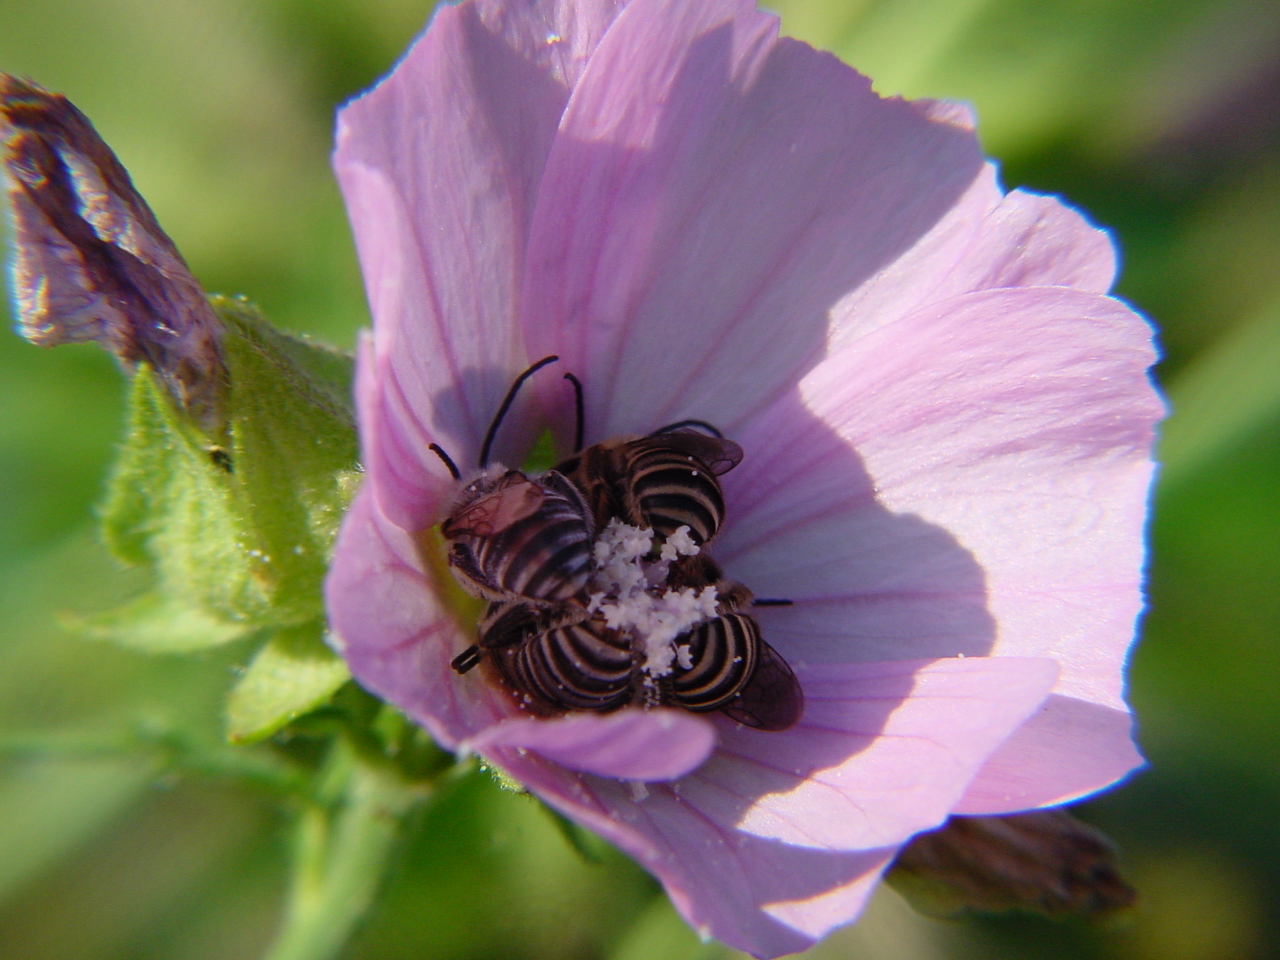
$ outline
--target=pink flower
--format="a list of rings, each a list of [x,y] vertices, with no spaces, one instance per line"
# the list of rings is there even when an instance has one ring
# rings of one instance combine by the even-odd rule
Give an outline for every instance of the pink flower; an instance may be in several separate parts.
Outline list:
[[[335,162],[356,234],[375,325],[360,345],[357,390],[366,480],[344,524],[327,589],[333,628],[358,680],[423,724],[444,747],[481,752],[563,813],[606,836],[655,873],[695,929],[764,958],[799,950],[853,917],[900,845],[954,813],[995,814],[1061,803],[1110,785],[1142,762],[1132,743],[1121,672],[1138,616],[1152,428],[1163,409],[1145,373],[1154,356],[1148,324],[1108,295],[1115,259],[1107,237],[1053,199],[1000,189],[961,107],[878,98],[866,79],[828,55],[776,35],[777,21],[746,0],[471,0],[441,10],[390,78],[341,112]],[[457,593],[427,531],[446,514],[458,487],[427,445],[436,442],[468,466],[511,380],[532,361],[554,352],[586,384],[587,444],[693,417],[714,423],[745,450],[741,466],[724,476],[727,520],[713,552],[731,578],[795,606],[757,610],[766,638],[794,668],[807,697],[804,719],[784,733],[743,729],[721,716],[634,709],[545,720],[524,716],[476,671],[460,677],[448,665],[476,636],[449,598]],[[572,392],[548,371],[503,425],[496,459],[518,465],[545,426],[571,444]]]

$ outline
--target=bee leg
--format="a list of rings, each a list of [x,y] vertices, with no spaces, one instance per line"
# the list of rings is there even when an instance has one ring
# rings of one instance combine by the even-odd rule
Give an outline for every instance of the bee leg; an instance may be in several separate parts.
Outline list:
[[[514,646],[548,630],[574,625],[588,618],[584,607],[575,603],[541,605],[523,598],[517,598],[509,601],[492,603],[480,623],[480,647],[486,651]]]
[[[451,661],[451,665],[454,671],[461,675],[465,674],[480,663],[482,653],[479,645],[472,645],[466,650]]]

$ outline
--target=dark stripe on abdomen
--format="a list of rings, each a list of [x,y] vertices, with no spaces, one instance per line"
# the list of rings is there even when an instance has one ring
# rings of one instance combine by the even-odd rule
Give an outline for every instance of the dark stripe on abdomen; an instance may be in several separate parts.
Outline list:
[[[749,615],[733,613],[725,615],[701,624],[676,641],[677,647],[688,644],[691,667],[686,670],[678,667],[673,678],[673,694],[676,701],[687,709],[699,712],[715,710],[730,701],[747,683],[756,669],[761,639],[758,624]]]

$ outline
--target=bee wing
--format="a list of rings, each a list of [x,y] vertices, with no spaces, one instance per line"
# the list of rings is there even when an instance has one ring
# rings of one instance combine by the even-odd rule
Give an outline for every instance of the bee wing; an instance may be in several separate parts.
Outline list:
[[[651,438],[697,458],[706,464],[714,475],[719,476],[733,469],[743,459],[743,452],[740,446],[732,441],[687,429],[680,429],[671,432],[656,434]]]
[[[540,486],[521,474],[513,472],[502,478],[496,489],[470,502],[448,517],[441,525],[442,536],[451,539],[466,535],[481,537],[493,536],[535,513],[542,505],[545,495]]]
[[[802,688],[788,664],[768,643],[760,638],[756,670],[737,696],[721,709],[724,714],[745,725],[765,731],[781,731],[793,726],[802,716],[804,709],[804,697]]]

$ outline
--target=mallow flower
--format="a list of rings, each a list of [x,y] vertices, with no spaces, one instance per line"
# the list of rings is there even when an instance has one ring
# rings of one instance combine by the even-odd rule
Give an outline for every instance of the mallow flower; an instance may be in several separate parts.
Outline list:
[[[850,66],[778,33],[777,19],[746,0],[467,0],[443,8],[390,76],[340,112],[335,163],[356,238],[375,325],[359,344],[356,390],[365,479],[342,528],[326,590],[335,641],[360,682],[422,724],[444,748],[479,753],[563,814],[608,838],[655,874],[694,929],[763,958],[800,950],[857,915],[881,872],[907,840],[957,814],[999,814],[1060,804],[1109,786],[1140,764],[1123,695],[1123,667],[1139,612],[1152,429],[1163,408],[1146,374],[1154,356],[1148,323],[1109,295],[1116,259],[1108,237],[1055,199],[1001,188],[962,106],[881,98]],[[449,662],[476,640],[476,614],[449,575],[436,529],[460,491],[431,444],[474,473],[484,435],[514,378],[548,354],[561,363],[534,378],[499,430],[494,459],[518,467],[547,429],[564,455],[573,447],[574,397],[557,368],[584,384],[585,444],[644,434],[685,417],[712,423],[743,448],[742,464],[722,477],[727,514],[713,553],[728,575],[761,596],[794,602],[754,611],[768,642],[793,668],[807,700],[802,720],[786,731],[753,730],[723,716],[657,708],[533,717],[481,671],[458,675]]]

